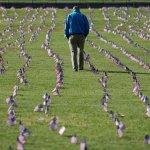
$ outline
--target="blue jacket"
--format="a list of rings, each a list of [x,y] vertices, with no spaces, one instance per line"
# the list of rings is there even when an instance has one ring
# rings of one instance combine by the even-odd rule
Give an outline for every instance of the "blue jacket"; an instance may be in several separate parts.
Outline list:
[[[78,10],[74,10],[71,14],[68,15],[66,19],[64,33],[67,38],[69,38],[70,35],[76,34],[80,34],[85,36],[86,37],[88,35],[89,31],[89,23],[87,17]]]

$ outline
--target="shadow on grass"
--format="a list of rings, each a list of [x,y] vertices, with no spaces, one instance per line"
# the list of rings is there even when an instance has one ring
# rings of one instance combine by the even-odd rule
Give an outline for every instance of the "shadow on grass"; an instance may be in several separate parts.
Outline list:
[[[98,71],[103,73],[103,71],[105,71],[109,73],[124,73],[129,74],[127,72],[123,71],[118,71],[104,70],[100,70]],[[136,72],[134,73],[139,74],[141,74],[150,75],[150,73]],[[79,70],[79,72],[88,71],[86,72],[91,72],[91,70],[87,69],[83,69],[85,70]]]
[[[111,73],[125,73],[129,74],[127,72],[123,71],[108,71],[110,70],[106,71],[105,69],[106,72]],[[134,73],[139,74],[141,74],[150,75],[150,73],[137,72]],[[99,70],[99,72],[103,72],[105,70]]]

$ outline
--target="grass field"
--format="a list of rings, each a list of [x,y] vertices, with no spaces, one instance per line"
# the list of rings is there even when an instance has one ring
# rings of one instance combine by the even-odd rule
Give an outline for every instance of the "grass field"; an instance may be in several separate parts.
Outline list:
[[[52,19],[52,15],[53,9],[11,9],[0,9],[0,34],[0,48],[6,47],[6,50],[1,54],[5,62],[4,65],[6,69],[5,73],[0,75],[0,138],[0,150],[6,150],[11,146],[16,150],[16,140],[19,133],[19,121],[20,119],[31,132],[31,136],[29,136],[25,145],[25,150],[78,150],[80,142],[83,138],[86,138],[88,147],[91,150],[146,150],[150,149],[149,145],[144,144],[144,136],[150,133],[149,125],[150,121],[146,115],[146,104],[143,104],[139,98],[133,94],[133,79],[126,71],[121,68],[116,66],[104,53],[99,53],[97,49],[92,48],[87,42],[85,45],[85,52],[90,55],[92,64],[99,70],[99,74],[93,74],[86,63],[84,71],[73,72],[71,68],[70,55],[67,40],[64,36],[63,29],[64,29],[65,11],[62,9],[56,9],[55,27],[50,36],[50,47],[60,58],[63,62],[64,88],[60,89],[60,96],[53,96],[52,91],[56,85],[55,60],[51,57],[49,57],[46,50],[41,48],[42,45],[45,41],[45,37],[47,32],[53,24]],[[81,10],[88,17],[90,24],[93,20],[94,25],[94,29],[106,39],[127,50],[131,54],[150,64],[149,53],[145,53],[142,49],[129,44],[119,35],[114,35],[112,31],[116,28],[116,26],[122,23],[123,25],[117,28],[121,31],[126,31],[126,35],[133,41],[137,43],[146,49],[150,49],[150,44],[149,40],[145,40],[137,36],[137,34],[129,30],[129,25],[134,25],[133,28],[137,31],[142,31],[146,34],[150,34],[149,10],[143,7],[139,9],[135,8],[128,8],[126,13],[126,8],[92,9],[93,10],[85,9]],[[112,46],[101,41],[97,37],[92,31],[87,38],[94,43],[110,52],[125,65],[135,72],[140,85],[140,91],[149,98],[150,96],[150,73],[141,66],[124,55],[120,49],[113,48]],[[18,82],[17,73],[20,68],[26,63],[24,57],[18,57],[20,50],[19,44],[25,41],[25,50],[28,55],[32,56],[32,60],[27,68],[25,75],[26,80],[29,82],[30,86],[25,86],[20,82],[15,101],[18,106],[15,110],[16,116],[16,125],[12,126],[8,126],[6,122],[8,117],[7,112],[10,104],[6,104],[5,99],[12,95],[14,85]],[[104,110],[101,104],[101,99],[104,95],[102,87],[98,81],[103,75],[103,71],[107,71],[109,78],[107,84],[108,92],[111,98],[108,102],[108,111],[112,110],[118,119],[124,123],[126,127],[122,138],[117,137],[116,126],[114,122]],[[43,102],[43,94],[47,92],[51,97],[51,102],[48,116],[41,112],[33,112],[35,106]],[[55,132],[49,129],[49,123],[53,116],[58,118],[58,128]],[[74,134],[78,135],[78,143],[74,145],[70,143],[70,136]],[[29,41],[32,35],[37,31],[38,27],[42,27],[32,42]],[[58,132],[63,125],[67,128],[63,135],[59,135]],[[24,37],[20,38],[20,43],[15,43],[16,39],[20,37],[21,33],[27,33]],[[104,14],[110,18],[110,24],[108,24],[108,19],[104,20]],[[106,25],[110,30],[110,32],[104,32]],[[15,44],[9,47],[5,45],[11,42]],[[34,29],[28,33],[30,24]],[[11,33],[5,31],[10,26]],[[38,116],[44,118],[44,120],[37,120]],[[13,22],[6,18],[15,18]],[[125,18],[129,21],[124,22],[121,18]],[[13,38],[9,37],[14,30]],[[135,18],[140,19],[135,24]],[[35,20],[32,20],[33,16],[37,16]],[[42,16],[44,17],[44,21],[41,20]],[[120,112],[124,117],[119,116]],[[67,13],[72,12],[69,9]],[[20,32],[21,26],[23,32]],[[91,15],[92,20],[90,18],[90,11]]]

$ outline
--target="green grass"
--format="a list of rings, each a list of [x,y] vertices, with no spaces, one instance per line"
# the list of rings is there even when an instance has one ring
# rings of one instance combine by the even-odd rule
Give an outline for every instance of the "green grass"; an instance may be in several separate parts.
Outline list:
[[[87,140],[89,149],[94,150],[142,150],[140,149],[148,150],[149,146],[143,144],[145,134],[150,134],[149,125],[149,120],[145,115],[146,111],[145,106],[139,99],[132,94],[133,84],[132,78],[120,68],[116,67],[110,60],[96,50],[92,48],[87,44],[85,46],[85,51],[90,54],[92,64],[99,69],[99,75],[93,75],[85,63],[85,70],[77,72],[72,72],[70,58],[70,53],[67,41],[63,32],[64,26],[63,24],[65,16],[63,9],[57,9],[56,26],[51,35],[50,48],[63,60],[64,84],[64,88],[60,90],[60,96],[56,97],[52,95],[52,91],[56,84],[55,63],[51,57],[48,57],[46,50],[41,49],[41,46],[44,42],[46,33],[52,24],[51,21],[51,9],[46,18],[46,25],[32,43],[28,42],[32,34],[30,32],[26,37],[25,51],[33,57],[30,65],[26,72],[25,76],[30,85],[28,88],[21,85],[15,100],[19,108],[15,108],[17,123],[14,127],[8,127],[6,123],[7,117],[7,110],[9,105],[5,103],[5,99],[12,94],[14,86],[17,80],[16,74],[19,68],[22,67],[25,61],[22,57],[18,57],[20,50],[18,46],[19,45],[13,46],[5,51],[2,55],[5,61],[9,64],[5,64],[7,69],[6,73],[0,76],[0,132],[0,150],[7,150],[10,144],[16,150],[16,138],[19,134],[18,123],[20,119],[31,132],[31,136],[27,140],[25,147],[26,150],[59,150],[75,150],[79,149],[79,143],[75,145],[70,144],[69,136],[76,133],[79,138],[79,142],[84,136]],[[91,32],[89,33],[88,38],[98,45],[105,48],[119,58],[123,63],[136,72],[141,86],[141,91],[150,98],[149,90],[150,80],[149,72],[144,70],[143,68],[126,57],[118,50],[114,49],[110,46],[103,43]],[[108,109],[116,112],[120,112],[124,114],[124,118],[119,118],[125,125],[126,127],[123,138],[119,139],[116,135],[116,127],[113,121],[109,118],[107,113],[103,111],[100,101],[103,95],[103,92],[98,80],[103,74],[103,70],[108,71],[109,78],[108,83],[109,94],[111,95],[111,99],[108,103]],[[130,52],[149,63],[149,55],[144,53],[137,48],[127,44],[120,36],[116,36],[111,33],[107,33],[103,31],[106,23],[102,14],[102,9],[93,9],[93,19],[95,23],[95,29],[107,39],[114,42],[119,45],[125,47]],[[47,92],[51,95],[52,103],[50,109],[49,116],[45,116],[44,113],[33,113],[33,109],[38,104],[43,102],[42,97],[45,92]],[[49,130],[49,124],[50,120],[55,114],[59,120],[59,125],[58,129],[63,125],[66,127],[66,131],[63,136],[58,135],[58,130],[53,132]],[[21,21],[27,13],[25,9],[15,9],[19,16],[15,21],[12,28],[15,32],[19,26]],[[108,11],[112,23],[111,32],[117,24],[121,23],[113,13],[117,8],[110,8]],[[45,11],[40,9],[36,20],[33,24],[34,33],[40,24],[40,17]],[[133,35],[132,39],[147,48],[150,47],[149,41],[145,41]],[[35,12],[33,8],[29,14],[29,19],[24,23],[26,31],[30,23],[29,20]],[[17,33],[13,39],[1,42],[1,47],[5,46],[8,42],[13,41],[21,34]],[[0,31],[6,29],[10,21],[1,22]],[[129,10],[130,16],[136,16],[137,8],[130,8]],[[14,10],[10,9],[6,10],[8,16],[13,17],[14,15]],[[142,14],[147,16],[147,8],[141,8]],[[88,9],[80,10],[89,17]],[[37,121],[36,117],[44,117],[45,121]],[[143,23],[146,19],[144,19],[137,24],[142,27]],[[125,29],[128,31],[127,25],[126,25],[120,29]],[[131,17],[129,21],[133,23],[133,18]],[[8,32],[4,37],[10,36]],[[120,16],[125,16],[121,12]],[[0,20],[4,18],[1,15]],[[137,30],[140,27],[136,26]],[[0,10],[0,15],[2,11]]]

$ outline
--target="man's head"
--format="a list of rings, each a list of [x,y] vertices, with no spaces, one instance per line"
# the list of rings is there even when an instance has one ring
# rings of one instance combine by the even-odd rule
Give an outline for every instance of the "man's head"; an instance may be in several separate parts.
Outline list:
[[[75,6],[74,5],[73,10],[78,10],[78,12],[80,8],[78,7],[80,6]]]

